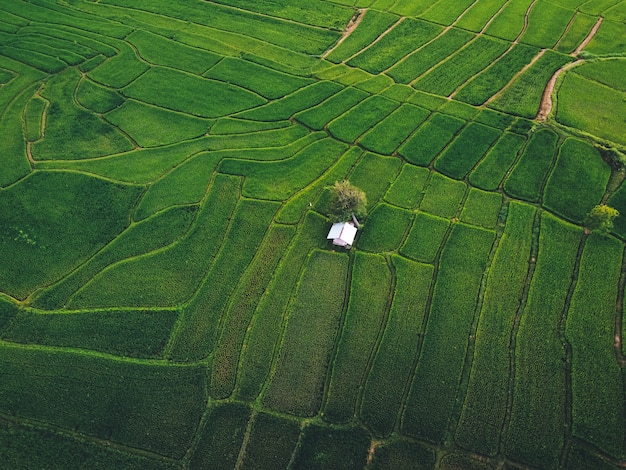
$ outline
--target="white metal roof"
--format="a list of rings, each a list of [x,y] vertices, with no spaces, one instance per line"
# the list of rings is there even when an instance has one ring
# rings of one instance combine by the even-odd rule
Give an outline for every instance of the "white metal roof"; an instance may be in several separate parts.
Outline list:
[[[357,232],[357,228],[351,223],[346,222],[344,223],[337,223],[333,224],[328,234],[327,239],[333,239],[335,244],[348,245],[352,245],[354,241]]]

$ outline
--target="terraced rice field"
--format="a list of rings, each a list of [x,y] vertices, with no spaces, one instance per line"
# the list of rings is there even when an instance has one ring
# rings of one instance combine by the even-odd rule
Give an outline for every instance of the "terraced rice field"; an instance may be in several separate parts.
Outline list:
[[[295,0],[142,0],[0,0],[0,468],[125,469],[621,469],[626,467],[626,355],[624,310],[626,211],[625,173],[613,164],[626,153],[626,3],[618,0]],[[327,242],[329,186],[345,178],[366,192],[369,211],[349,252]],[[622,212],[609,234],[591,233],[583,227],[590,208],[605,202]]]

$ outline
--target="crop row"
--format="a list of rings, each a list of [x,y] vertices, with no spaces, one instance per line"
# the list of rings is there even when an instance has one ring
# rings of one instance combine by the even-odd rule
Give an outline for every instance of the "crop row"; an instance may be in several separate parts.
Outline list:
[[[599,204],[606,190],[611,171],[609,167],[602,159],[597,149],[589,144],[582,141],[569,138],[560,147],[555,166],[546,184],[544,198],[545,207],[567,219],[581,224],[594,205]]]
[[[419,20],[405,18],[397,23],[389,32],[380,38],[368,48],[347,62],[349,65],[361,68],[373,74],[377,74],[394,65],[396,62],[433,38],[441,32],[442,28],[431,23]]]
[[[364,13],[362,20],[357,28],[336,48],[327,56],[328,60],[337,63],[341,62],[355,55],[368,46],[398,19],[396,16],[375,10],[369,10]]]
[[[541,218],[541,226],[537,262],[518,330],[515,354],[515,374],[513,398],[505,453],[514,460],[530,465],[549,467],[557,466],[564,441],[566,392],[565,367],[565,351],[560,333],[561,322],[582,231],[544,212]]]
[[[623,245],[612,238],[592,235],[587,241],[581,257],[579,275],[568,312],[566,335],[572,346],[572,401],[573,433],[616,457],[622,456],[625,451],[624,444],[625,432],[623,424],[624,411],[622,373],[615,359],[614,349],[615,319],[615,302],[621,267]]]
[[[230,395],[235,386],[238,363],[246,332],[259,301],[270,281],[273,273],[286,250],[294,235],[295,229],[287,226],[273,225],[255,257],[250,267],[238,283],[237,289],[234,293],[224,316],[222,329],[215,355],[212,361],[212,371],[210,391],[211,395],[218,398],[224,398]]]
[[[3,344],[0,348],[3,379],[0,383],[0,388],[3,398],[0,409],[5,414],[27,419],[44,421],[57,426],[174,458],[181,458],[191,441],[205,405],[205,371],[202,367],[162,365],[139,363],[48,349],[28,348]]]
[[[2,339],[10,342],[87,349],[123,356],[150,358],[160,356],[167,342],[174,324],[178,317],[178,312],[171,310],[130,310],[40,314],[42,313],[22,309],[2,335]]]
[[[324,419],[333,422],[347,422],[353,418],[361,384],[365,379],[369,362],[375,351],[376,343],[387,314],[391,283],[391,275],[384,257],[357,252],[353,263],[350,292],[350,299],[335,358],[323,413]]]
[[[220,247],[239,196],[239,178],[219,174],[215,179],[208,196],[191,230],[177,243],[155,252],[122,261],[109,266],[73,295],[67,305],[71,308],[79,308],[93,306],[158,306],[177,305],[186,300],[194,293]]]
[[[433,67],[451,55],[473,38],[472,34],[456,28],[452,28],[423,46],[419,48],[389,69],[388,73],[396,82],[407,84],[412,82]]]
[[[500,435],[506,414],[509,378],[511,373],[509,356],[511,331],[519,308],[522,292],[528,271],[532,240],[532,230],[535,211],[531,206],[516,202],[511,202],[508,211],[507,222],[489,271],[483,301],[476,333],[476,339],[469,381],[461,416],[455,435],[455,441],[465,448],[486,455],[495,455],[498,450]]]
[[[413,84],[416,89],[445,96],[449,96],[460,86],[487,66],[507,49],[507,43],[499,40],[487,38],[486,36],[479,36],[446,60],[441,62]]]
[[[263,398],[263,403],[271,408],[300,416],[315,416],[319,410],[322,400],[322,393],[331,356],[342,318],[347,279],[349,258],[345,255],[315,250],[310,256],[300,280],[294,300],[287,312],[287,322],[282,346],[277,358],[274,372]]]
[[[548,81],[557,70],[573,60],[572,57],[559,54],[550,50],[548,50],[535,61],[529,68],[516,78],[509,87],[505,89],[501,95],[490,104],[492,108],[506,112],[529,118],[535,117],[539,109],[543,92]]]
[[[459,223],[454,226],[442,251],[419,363],[407,400],[401,428],[406,434],[439,444],[445,438],[455,402],[464,364],[470,331],[474,319],[482,279],[495,236],[494,232]]]
[[[362,421],[378,436],[387,436],[394,430],[397,417],[403,402],[405,390],[413,373],[420,333],[422,329],[427,307],[430,288],[433,278],[433,266],[409,261],[400,257],[393,257],[396,280],[394,295],[386,326],[364,387],[360,413]]]
[[[253,258],[266,233],[272,219],[278,208],[278,204],[244,199],[239,202],[232,215],[229,228],[222,245],[193,299],[183,310],[182,323],[176,334],[171,353],[173,359],[188,361],[199,360],[207,356],[214,349],[229,299],[235,290],[243,274]]]
[[[295,289],[302,267],[312,249],[325,246],[327,229],[326,220],[310,211],[305,218],[299,231],[286,254],[276,270],[270,283],[265,293],[260,300],[255,312],[252,322],[247,333],[240,361],[236,391],[238,397],[248,400],[254,400],[261,391],[269,375],[274,352],[282,327],[285,311]]]

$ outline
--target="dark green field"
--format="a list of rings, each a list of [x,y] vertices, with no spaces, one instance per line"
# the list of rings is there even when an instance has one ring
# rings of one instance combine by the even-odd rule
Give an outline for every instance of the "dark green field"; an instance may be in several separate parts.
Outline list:
[[[259,469],[618,470],[626,467],[626,354],[624,308],[626,221],[626,2],[618,0],[103,0],[0,0],[0,469]],[[367,210],[351,251],[328,242],[330,185],[346,179],[367,193]],[[623,213],[605,234],[584,227],[589,210],[603,202]]]

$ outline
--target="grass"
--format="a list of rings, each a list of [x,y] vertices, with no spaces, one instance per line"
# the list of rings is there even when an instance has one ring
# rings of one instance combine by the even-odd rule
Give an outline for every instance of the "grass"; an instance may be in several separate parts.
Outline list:
[[[362,428],[344,429],[333,429],[311,424],[304,428],[299,448],[294,458],[294,467],[305,470],[321,470],[331,467],[341,468],[346,470],[363,468],[366,462],[370,441],[369,435]]]
[[[583,77],[575,73],[570,73],[565,78],[558,92],[558,107],[555,120],[569,127],[580,128],[603,139],[607,139],[623,146],[626,141],[621,130],[621,126],[613,117],[624,113],[624,93]]]
[[[313,107],[304,110],[298,113],[294,116],[296,120],[309,127],[315,130],[321,130],[331,121],[362,101],[369,96],[369,94],[356,88],[348,87],[332,96],[327,100]]]
[[[338,139],[348,143],[353,143],[358,137],[371,128],[388,115],[398,107],[398,103],[376,95],[362,101],[347,112],[331,122],[328,126],[328,130],[332,135]]]
[[[520,39],[522,42],[543,48],[552,48],[564,32],[575,13],[570,9],[554,5],[544,0],[539,0],[534,6],[528,18],[528,27],[523,35]],[[543,27],[545,23],[550,24],[550,28]]]
[[[421,331],[427,304],[428,295],[433,275],[433,266],[416,263],[396,256],[391,259],[397,276],[393,300],[386,326],[364,388],[360,412],[361,419],[372,431],[375,436],[386,437],[394,430],[397,416],[402,404],[404,391],[412,375],[419,336],[412,333]]]
[[[242,160],[223,159],[218,168],[220,172],[224,173],[244,176],[243,195],[247,197],[276,200],[283,200],[288,198],[317,179],[346,152],[347,146],[340,142],[326,138],[317,141],[308,146],[289,159],[277,162],[254,162]]]
[[[495,236],[493,232],[456,223],[442,252],[429,315],[424,336],[420,359],[407,400],[402,423],[403,433],[434,443],[443,442],[453,410],[464,364],[470,330],[476,308],[481,282]]]
[[[423,195],[423,191],[430,176],[430,172],[424,168],[414,166],[409,164],[404,164],[400,173],[390,188],[385,196],[386,201],[394,205],[408,209],[415,209],[419,204]]]
[[[556,145],[558,137],[554,132],[548,129],[541,129],[533,134],[519,160],[506,180],[503,187],[508,194],[514,197],[531,202],[535,202],[539,200],[541,195],[543,185],[555,157]]]
[[[243,199],[236,207],[231,217],[229,227],[220,250],[212,261],[212,265],[203,279],[190,302],[183,308],[183,323],[177,330],[171,349],[171,358],[185,362],[204,359],[215,348],[219,333],[219,327],[228,307],[228,301],[235,291],[239,282],[255,255],[266,234],[267,228],[278,208],[276,204],[262,201]]]
[[[248,406],[240,404],[217,404],[210,411],[209,419],[203,430],[194,453],[190,461],[190,468],[234,468],[242,445],[251,411]]]
[[[353,419],[361,384],[365,379],[369,360],[375,352],[376,342],[388,310],[388,300],[391,288],[391,273],[386,260],[381,256],[356,252],[354,259],[351,281],[350,298],[341,337],[338,344],[322,415],[324,420],[334,423],[348,422]]]
[[[465,449],[485,455],[495,455],[498,450],[502,426],[506,417],[507,391],[510,374],[510,335],[521,301],[522,292],[529,268],[533,235],[532,231],[535,209],[528,205],[514,201],[510,203],[505,229],[495,254],[488,276],[476,333],[476,339],[468,386],[459,423],[456,429],[455,441]]]
[[[540,58],[523,73],[499,96],[489,106],[495,109],[529,118],[535,117],[539,110],[542,95],[546,85],[552,76],[557,70],[573,60],[573,57],[562,55],[548,49]]]
[[[236,58],[225,57],[219,63],[208,70],[203,76],[216,80],[237,85],[254,92],[268,99],[278,99],[290,94],[303,87],[312,83],[311,79],[306,79],[299,77],[276,71],[270,68],[248,61]]]
[[[466,223],[489,229],[495,228],[502,204],[502,195],[498,193],[486,192],[475,188],[471,188],[461,213],[460,220]]]
[[[499,56],[506,51],[507,44],[502,41],[489,38],[485,36],[479,36],[447,59],[431,69],[413,84],[416,89],[444,96],[449,96],[460,86],[483,69]]]
[[[363,227],[358,244],[360,248],[366,251],[378,253],[397,250],[402,242],[411,222],[412,214],[407,210],[395,208],[385,203],[378,204],[367,219],[367,226]]]
[[[189,229],[194,221],[198,211],[198,207],[180,206],[160,212],[149,218],[132,224],[115,239],[86,262],[56,283],[42,289],[37,290],[31,298],[31,303],[34,307],[50,310],[62,308],[73,294],[106,267],[124,259],[136,257],[167,246],[182,238]]]
[[[587,239],[582,255],[579,276],[568,312],[566,327],[566,335],[572,346],[572,399],[573,433],[618,458],[624,455],[624,433],[623,421],[624,405],[619,406],[623,392],[621,371],[615,361],[614,349],[615,317],[615,302],[623,252],[623,245],[613,238],[594,235]]]
[[[201,78],[197,76],[170,69],[158,67],[153,67],[123,90],[125,96],[169,109],[205,118],[213,118],[228,115],[263,104],[267,101],[259,96],[240,87],[213,80]]]
[[[328,225],[324,219],[314,213],[309,212],[305,218],[301,229],[295,238],[286,254],[284,259],[273,274],[272,280],[265,294],[258,304],[251,324],[247,333],[240,361],[236,392],[236,396],[248,400],[253,400],[258,396],[270,373],[271,363],[268,359],[273,356],[277,340],[276,332],[282,330],[283,316],[299,278],[301,270],[311,250],[325,246]]]
[[[31,468],[44,468],[53,462],[59,468],[70,470],[78,469],[83,465],[95,470],[102,470],[114,468],[122,468],[130,470],[140,470],[148,467],[158,470],[166,470],[175,468],[174,464],[146,456],[139,455],[90,442],[49,430],[42,430],[29,425],[12,423],[2,421],[0,427],[0,455],[5,466],[13,468],[24,466]]]
[[[518,331],[515,355],[516,370],[510,423],[506,440],[506,453],[508,457],[528,465],[556,466],[564,443],[565,405],[565,352],[559,332],[559,324],[565,304],[565,300],[571,281],[571,275],[582,231],[577,227],[572,226],[544,213],[541,218],[541,226],[537,263]]]
[[[32,151],[34,158],[47,160],[58,159],[82,159],[102,156],[132,150],[132,143],[114,127],[101,118],[78,107],[74,102],[74,91],[80,79],[78,72],[70,68],[66,72],[57,75],[50,79],[41,95],[51,102],[46,114],[45,139],[33,144]]]
[[[359,140],[359,144],[366,149],[380,154],[389,155],[393,153],[405,140],[429,115],[428,111],[410,104],[403,104],[369,131]]]
[[[523,44],[517,44],[508,52],[483,72],[479,74],[472,79],[455,94],[455,99],[466,102],[473,105],[482,105],[490,98],[508,84],[523,67],[530,63],[540,50]]]
[[[250,434],[245,446],[245,451],[242,462],[243,468],[249,469],[264,470],[270,468],[287,468],[298,441],[300,433],[300,427],[297,421],[281,418],[268,413],[259,413],[255,415]]]
[[[341,254],[318,251],[313,251],[300,280],[293,304],[288,312],[288,319],[282,346],[277,359],[276,368],[269,385],[263,396],[263,403],[271,408],[299,416],[313,416],[317,414],[321,405],[323,388],[333,346],[337,336],[342,314],[347,281],[348,257]]]
[[[371,153],[366,153],[355,167],[348,179],[355,186],[363,190],[367,196],[368,210],[370,210],[385,194],[390,184],[395,180],[401,167],[401,161],[396,158],[379,156]],[[376,174],[376,178],[371,177]]]
[[[239,283],[229,303],[227,311],[223,316],[224,322],[215,355],[212,361],[212,367],[210,390],[211,395],[216,398],[227,398],[232,392],[235,386],[238,364],[247,329],[260,299],[271,280],[272,274],[277,267],[295,233],[295,228],[286,226],[274,225],[270,230],[254,259]]]
[[[87,79],[83,79],[79,83],[76,90],[76,100],[83,106],[97,113],[106,113],[118,107],[124,103],[124,98],[117,92],[110,88],[99,85],[91,80]]]
[[[181,205],[199,203],[205,195],[217,164],[216,158],[206,153],[200,153],[190,158],[150,185],[135,209],[134,220],[143,220],[166,208]]]
[[[376,470],[424,470],[434,468],[435,462],[435,455],[433,451],[420,444],[406,440],[397,440],[387,444],[376,446],[372,462],[372,468]]]
[[[484,125],[476,123],[471,123],[461,131],[458,136],[439,156],[435,161],[434,168],[443,174],[456,179],[463,179],[486,153],[492,145],[501,135],[500,131]]]
[[[465,122],[459,119],[444,114],[434,113],[428,121],[416,131],[410,139],[403,145],[399,148],[398,153],[411,163],[422,166],[428,166],[453,138],[458,131],[464,126]]]
[[[623,60],[603,60],[601,61],[585,64],[575,69],[575,73],[586,78],[623,92],[626,92],[626,80],[623,75],[622,71],[624,66]]]
[[[605,192],[611,172],[610,168],[602,159],[597,149],[586,142],[569,138],[560,147],[555,167],[546,184],[544,200],[545,206],[564,218],[581,224],[587,215],[595,205],[599,204]]]
[[[109,266],[73,295],[67,305],[71,308],[129,306],[169,306],[179,304],[189,299],[196,290],[212,260],[216,255],[221,245],[239,197],[239,178],[221,175],[215,178],[208,197],[204,201],[193,227],[178,243],[168,246],[164,249],[125,259]]]
[[[129,225],[128,212],[139,196],[140,187],[122,185],[72,172],[37,172],[2,193],[0,199],[1,237],[4,248],[0,253],[1,265],[14,266],[13,270],[0,272],[0,282],[5,292],[22,299],[37,288],[47,285],[57,280],[112,240]],[[68,221],[67,213],[72,213],[72,218]]]
[[[474,186],[487,191],[492,191],[498,189],[508,170],[514,163],[520,150],[526,141],[524,137],[513,133],[505,132],[499,140],[494,145],[483,159],[469,175],[469,182]]]
[[[0,4],[0,319],[0,461],[10,468],[394,468],[489,469],[504,466],[542,468],[616,468],[623,458],[623,372],[615,361],[615,337],[626,223],[620,215],[608,236],[583,235],[579,225],[587,209],[601,199],[626,214],[626,191],[597,155],[602,147],[623,151],[622,115],[626,8],[616,0],[537,0],[476,0],[211,0],[116,0],[84,1],[16,0]],[[329,186],[345,178],[365,191],[369,202],[354,249],[345,252],[327,241]],[[557,80],[552,113],[544,123],[535,120],[541,93],[555,70],[577,58],[569,57],[601,15],[605,20],[577,63]],[[339,42],[357,13],[363,20]],[[544,47],[542,58],[519,74]]]
[[[45,314],[28,310],[22,310],[2,334],[2,340],[16,343],[75,348],[98,351],[121,356],[148,358],[161,356],[162,351],[169,338],[170,333],[178,316],[177,311],[142,311],[138,310],[120,311],[103,311]]]
[[[467,189],[467,185],[463,182],[454,180],[434,172],[430,181],[419,209],[440,217],[451,218],[455,216],[459,210],[459,207]]]
[[[127,38],[130,43],[137,48],[139,54],[143,59],[151,64],[170,67],[195,74],[200,75],[219,62],[221,58],[219,55],[203,49],[190,47],[184,44],[154,33],[142,30],[136,30]]]
[[[196,138],[205,135],[211,123],[209,120],[170,111],[165,109],[144,104],[134,100],[129,100],[116,109],[106,115],[107,120],[127,133],[138,144],[142,147],[152,147]]]
[[[25,348],[4,343],[0,347],[4,378],[0,386],[3,398],[0,408],[4,414],[29,420],[45,421],[55,426],[77,431],[85,435],[120,443],[173,458],[182,458],[186,447],[190,444],[204,407],[204,368],[196,366],[178,366],[133,362],[90,354],[40,348]],[[41,400],[43,394],[47,399]]]
[[[397,61],[428,41],[436,36],[443,28],[425,21],[409,18],[405,18],[373,45],[348,61],[347,64],[353,66],[361,68],[373,74],[377,74],[394,65]]]
[[[371,43],[398,19],[396,16],[381,11],[373,10],[368,10],[362,20],[358,28],[338,47],[331,52],[327,58],[334,63],[339,63],[347,59],[356,54]]]
[[[400,250],[401,254],[415,260],[426,263],[433,264],[449,226],[449,221],[445,219],[423,212],[419,212],[416,217],[405,242]]]

